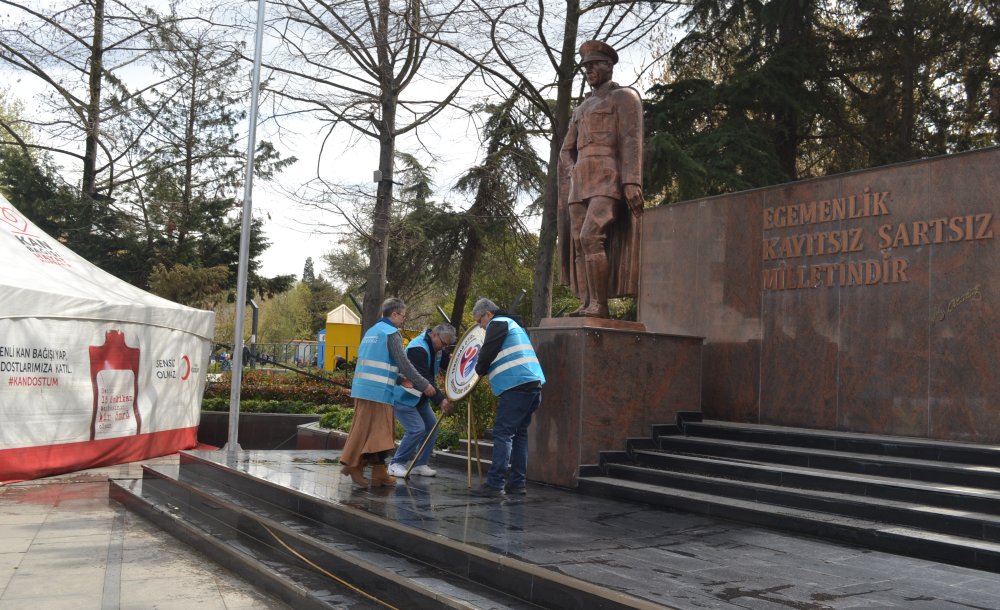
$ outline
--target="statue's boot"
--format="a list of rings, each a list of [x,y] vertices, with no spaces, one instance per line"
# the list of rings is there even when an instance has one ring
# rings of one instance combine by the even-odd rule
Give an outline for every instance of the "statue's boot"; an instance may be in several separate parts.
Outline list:
[[[587,315],[584,312],[590,304],[590,298],[587,271],[587,263],[582,253],[577,253],[574,258],[576,286],[577,288],[577,294],[581,300],[581,305],[575,310],[565,315],[571,317],[579,317]]]
[[[586,264],[590,299],[586,307],[581,310],[580,316],[602,318],[609,318],[609,313],[607,303],[607,298],[609,287],[609,264],[605,253],[586,256]]]

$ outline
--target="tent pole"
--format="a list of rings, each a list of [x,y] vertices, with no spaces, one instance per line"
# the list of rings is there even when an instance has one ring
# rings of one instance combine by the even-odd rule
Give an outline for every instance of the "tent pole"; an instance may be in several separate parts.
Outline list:
[[[258,1],[251,97],[248,125],[247,152],[238,271],[235,326],[233,348],[228,440],[224,449],[233,453],[240,450],[238,439],[240,389],[242,380],[245,306],[246,308],[250,234],[252,223],[252,186],[256,137],[263,32],[265,8],[265,0]]]

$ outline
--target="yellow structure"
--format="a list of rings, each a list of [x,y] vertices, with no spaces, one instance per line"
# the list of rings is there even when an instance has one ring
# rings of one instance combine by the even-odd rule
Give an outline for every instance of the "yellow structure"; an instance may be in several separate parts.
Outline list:
[[[335,370],[338,356],[349,361],[356,359],[361,337],[361,318],[344,304],[327,313],[324,359],[324,370]]]
[[[335,370],[338,356],[352,362],[357,358],[357,353],[361,338],[361,318],[352,310],[345,305],[341,305],[327,314],[324,356],[324,370]],[[414,337],[418,335],[423,331],[402,329],[404,344]]]

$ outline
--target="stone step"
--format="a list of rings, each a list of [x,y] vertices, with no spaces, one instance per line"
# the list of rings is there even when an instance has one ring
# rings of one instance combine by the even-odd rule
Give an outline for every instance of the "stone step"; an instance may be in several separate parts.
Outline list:
[[[160,513],[165,521],[182,522],[189,513],[200,521],[216,524],[224,536],[249,538],[275,555],[289,555],[283,545],[275,544],[271,532],[318,565],[347,570],[342,564],[365,563],[353,560],[358,557],[375,567],[371,571],[390,579],[388,585],[372,585],[392,600],[398,589],[403,601],[396,605],[401,608],[424,607],[424,602],[434,607],[466,607],[523,608],[527,607],[617,609],[654,607],[650,603],[603,585],[574,578],[545,566],[529,563],[480,545],[473,545],[430,533],[420,527],[421,513],[403,512],[392,518],[380,517],[350,504],[378,491],[393,494],[422,492],[400,485],[391,489],[372,490],[344,501],[342,493],[302,479],[303,489],[294,488],[283,478],[272,480],[254,474],[270,472],[264,463],[259,471],[250,464],[234,469],[208,458],[184,452],[177,470],[147,468],[143,484],[162,486]],[[333,478],[340,490],[342,476]],[[260,530],[258,523],[266,524],[267,530]],[[296,477],[294,470],[286,476]]]
[[[480,439],[477,442],[472,444],[472,455],[474,459],[477,454],[477,450],[476,446],[478,443],[478,454],[481,460],[488,461],[491,459],[493,446],[492,440]],[[460,440],[460,447],[457,452],[464,456],[467,455],[469,441],[464,438]]]
[[[632,481],[759,503],[851,517],[882,523],[888,523],[979,540],[1000,541],[1000,515],[940,507],[926,503],[896,500],[847,493],[806,489],[687,473],[673,472],[634,465],[607,463],[604,469],[606,476]]]
[[[624,499],[709,515],[890,552],[985,570],[1000,571],[1000,543],[928,531],[924,529],[883,523],[876,521],[765,503],[702,492],[678,489],[642,482],[604,476],[593,476],[579,478],[580,490],[594,495]]]
[[[934,440],[930,439],[806,429],[756,424],[744,424],[709,420],[701,422],[684,422],[683,434],[691,436],[818,449],[856,453],[1000,467],[1000,446]],[[674,425],[654,426],[654,434],[676,434],[678,427]]]
[[[298,609],[305,599],[313,607],[340,608],[346,605],[366,607],[458,608],[537,607],[523,601],[375,544],[367,540],[229,488],[225,488],[208,479],[159,467],[146,467],[146,477],[134,488],[115,491],[112,497],[120,500],[126,491],[132,496],[125,503],[133,509],[142,502],[144,515],[156,511],[169,516],[168,529],[173,532],[179,525],[199,529],[203,534],[199,548],[207,544],[217,548],[217,554],[242,553],[244,561],[259,564],[246,577],[256,576],[261,572],[272,572],[279,587],[275,592]]]
[[[918,503],[956,510],[1000,514],[1000,490],[909,480],[758,462],[735,461],[709,457],[685,455],[653,450],[636,450],[629,452],[601,452],[602,464],[624,464],[641,466],[671,472],[680,472],[785,487],[844,493],[867,497]]]
[[[468,470],[468,458],[463,448],[462,452],[436,452],[430,463],[434,467],[442,466],[454,469]],[[492,464],[490,460],[491,454],[480,451],[480,460],[476,460],[476,455],[473,451],[472,458],[472,471],[474,476],[477,476],[479,464],[481,464],[484,476]]]
[[[852,473],[994,489],[1000,489],[1000,467],[945,462],[834,450],[814,449],[740,441],[684,436],[661,436],[655,440],[660,450],[682,454],[706,456],[751,462],[761,462]],[[641,446],[631,442],[630,447]]]
[[[272,558],[259,547],[251,546],[238,530],[222,526],[213,519],[180,515],[173,492],[162,489],[163,483],[153,480],[110,480],[109,497],[133,512],[143,517],[181,541],[203,553],[215,562],[272,594],[295,609],[324,610],[347,607],[376,607],[366,604],[363,596],[344,591],[331,589],[329,580],[310,570],[293,566]]]
[[[1000,563],[991,554],[1000,538],[1000,467],[996,460],[998,448],[929,440],[690,419],[676,424],[653,426],[651,437],[629,438],[624,451],[603,451],[598,465],[580,468],[580,489],[709,514],[950,563],[995,570]]]

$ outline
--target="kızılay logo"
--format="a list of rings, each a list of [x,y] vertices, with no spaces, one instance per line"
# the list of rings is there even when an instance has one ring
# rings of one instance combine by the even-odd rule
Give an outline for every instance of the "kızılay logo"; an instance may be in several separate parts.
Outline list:
[[[27,219],[21,216],[13,208],[3,207],[0,210],[0,220],[7,225],[18,242],[27,250],[36,257],[39,261],[63,267],[69,267],[70,263],[59,254],[55,250],[50,244],[43,239],[28,232],[29,225]]]

